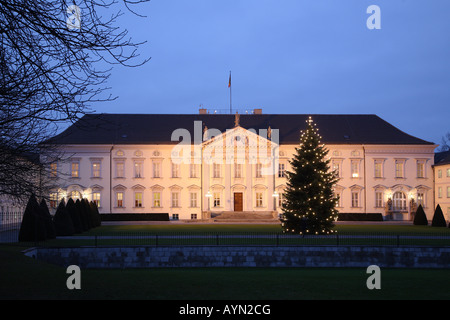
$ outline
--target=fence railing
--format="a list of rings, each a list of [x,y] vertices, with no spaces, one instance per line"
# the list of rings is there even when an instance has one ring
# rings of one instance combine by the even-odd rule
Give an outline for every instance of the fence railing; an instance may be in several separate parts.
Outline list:
[[[23,211],[13,211],[9,212],[0,212],[0,231],[13,230],[19,228],[22,221],[23,215]]]
[[[223,232],[205,233],[178,232],[162,233],[141,233],[137,232],[127,233],[123,232],[106,234],[102,233],[60,237],[39,242],[17,243],[17,234],[10,233],[10,241],[22,245],[43,246],[47,247],[58,246],[91,246],[95,247],[110,246],[218,246],[222,245],[235,246],[340,246],[348,245],[377,246],[450,246],[450,232],[441,232],[422,234],[415,233],[407,234],[381,233],[354,234],[348,233],[339,233],[331,235],[292,235],[280,233],[227,233]]]

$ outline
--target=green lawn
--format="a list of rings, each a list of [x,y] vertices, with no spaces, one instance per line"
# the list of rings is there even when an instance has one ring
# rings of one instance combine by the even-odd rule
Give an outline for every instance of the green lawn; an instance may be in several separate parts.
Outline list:
[[[89,231],[91,235],[104,233],[131,232],[263,232],[282,232],[281,226],[276,224],[193,224],[173,224],[121,225],[105,225]],[[364,224],[359,225],[347,224],[340,224],[335,226],[336,230],[341,233],[358,233],[362,234],[367,233],[416,233],[439,234],[443,233],[450,234],[450,228],[425,226],[403,225],[396,225]]]
[[[108,225],[93,229],[78,235],[78,239],[57,239],[44,242],[43,246],[120,245],[244,245],[426,245],[443,246],[450,245],[450,229],[425,226],[401,225],[336,225],[337,234],[326,237],[310,236],[303,237],[295,236],[283,236],[281,226],[272,224],[248,225],[181,224],[149,225]]]
[[[450,270],[434,269],[381,269],[381,290],[369,290],[366,286],[367,275],[365,269],[345,268],[326,269],[314,268],[197,268],[102,270],[81,270],[81,290],[67,290],[66,285],[67,276],[65,268],[52,265],[23,256],[18,247],[1,245],[0,250],[0,299],[99,299],[204,300],[285,300],[312,299],[450,299]]]
[[[82,270],[82,290],[73,291],[66,289],[66,280],[68,276],[64,268],[26,257],[21,252],[24,248],[16,244],[1,244],[0,249],[0,299],[127,299],[216,300],[283,300],[318,299],[450,299],[450,269],[382,269],[381,276],[382,290],[368,290],[366,286],[367,275],[365,269],[342,268],[186,268],[103,270]],[[188,224],[179,225],[103,226],[85,233],[83,235],[119,234],[156,232],[161,233],[253,232],[272,233],[280,233],[280,227],[275,225],[210,225]],[[450,229],[415,226],[373,225],[337,225],[339,233],[365,234],[375,232],[381,232],[387,234],[411,234],[422,235],[450,234]]]

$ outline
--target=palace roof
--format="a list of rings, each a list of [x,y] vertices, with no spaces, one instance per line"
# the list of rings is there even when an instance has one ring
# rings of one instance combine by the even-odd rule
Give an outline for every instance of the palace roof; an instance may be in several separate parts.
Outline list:
[[[446,151],[440,152],[435,153],[434,161],[434,165],[436,166],[450,164],[450,150]]]
[[[49,143],[62,144],[178,144],[179,140],[171,141],[172,133],[177,129],[187,129],[190,133],[194,140],[194,121],[201,121],[202,134],[205,126],[209,129],[217,129],[224,132],[235,127],[236,116],[232,114],[87,114],[60,134],[48,140]],[[369,115],[351,114],[347,115],[315,114],[241,114],[238,121],[240,126],[246,129],[254,129],[258,134],[263,129],[279,130],[279,144],[299,144],[300,131],[306,127],[306,121],[310,115],[319,130],[323,143],[328,144],[391,144],[414,145],[432,145],[432,143],[410,135],[400,130],[376,115]]]

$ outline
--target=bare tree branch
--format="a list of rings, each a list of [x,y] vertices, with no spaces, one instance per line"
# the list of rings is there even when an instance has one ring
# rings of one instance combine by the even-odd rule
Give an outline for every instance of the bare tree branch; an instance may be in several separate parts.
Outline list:
[[[41,154],[41,159],[55,160],[55,146],[43,143],[58,132],[59,127],[67,122],[74,123],[83,115],[90,112],[92,104],[114,100],[106,84],[113,66],[137,67],[146,63],[149,59],[141,59],[137,49],[145,42],[132,42],[127,30],[119,26],[119,19],[123,14],[120,9],[121,5],[132,14],[139,16],[130,7],[150,0],[79,0],[71,2],[64,0],[0,0],[0,194],[28,198],[30,193],[44,193],[42,176],[48,176],[48,163],[35,161],[35,155]],[[105,14],[110,14],[110,18],[104,18]],[[52,157],[44,156],[51,153]]]

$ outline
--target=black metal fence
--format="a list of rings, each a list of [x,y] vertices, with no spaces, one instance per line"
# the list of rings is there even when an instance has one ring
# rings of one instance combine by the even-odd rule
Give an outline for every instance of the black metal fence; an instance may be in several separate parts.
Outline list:
[[[23,216],[23,212],[21,211],[8,211],[4,212],[0,212],[0,232],[3,231],[13,230],[19,228],[22,221]]]
[[[347,245],[380,246],[450,246],[450,231],[445,230],[441,232],[400,234],[392,233],[338,233],[331,235],[294,235],[279,233],[268,233],[216,232],[212,233],[206,232],[199,233],[185,232],[173,232],[161,233],[137,232],[99,233],[61,237],[38,242],[18,242],[18,231],[0,232],[0,241],[23,246],[67,247],[76,246],[91,246],[95,247],[106,246],[218,246],[222,245],[245,246],[340,246]]]

